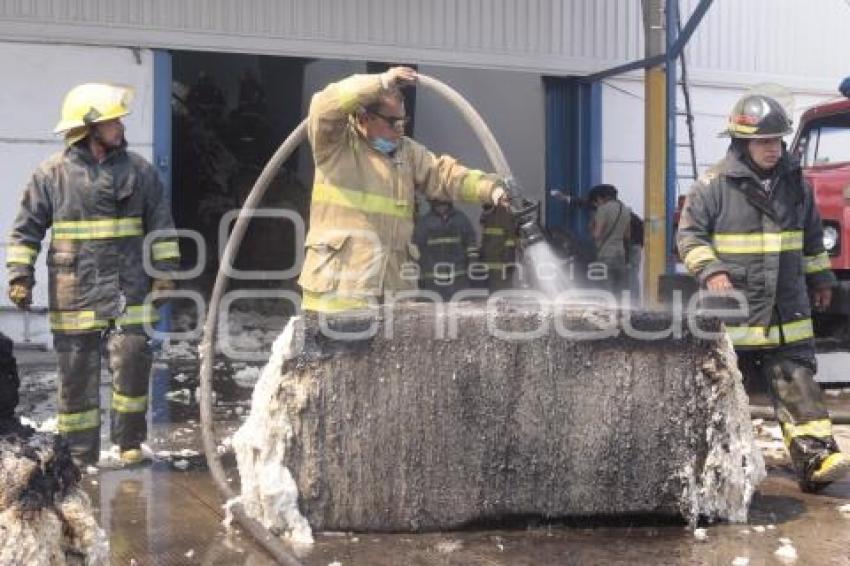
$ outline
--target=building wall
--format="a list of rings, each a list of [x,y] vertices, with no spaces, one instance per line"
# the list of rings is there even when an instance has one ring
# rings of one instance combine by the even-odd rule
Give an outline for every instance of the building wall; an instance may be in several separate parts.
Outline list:
[[[644,206],[644,86],[640,76],[605,80],[602,91],[603,103],[603,166],[602,181],[617,185],[625,201],[636,211],[642,213]],[[738,85],[711,85],[699,83],[691,86],[692,108],[694,116],[695,144],[698,169],[700,173],[724,156],[730,139],[718,135],[725,127],[728,114],[734,104],[749,89]],[[811,106],[838,97],[839,74],[830,88],[819,92],[811,89],[788,89],[795,128],[803,111]],[[690,159],[685,149],[680,149],[677,156],[679,175],[691,175]],[[678,121],[677,137],[680,142],[687,142],[687,132],[683,116]],[[689,178],[681,178],[678,188],[681,195],[687,193],[693,180]],[[681,91],[678,91],[678,103],[682,106]],[[759,80],[749,85],[758,86]],[[791,135],[785,139],[790,144]]]
[[[3,87],[0,91],[0,106],[5,110],[0,121],[0,176],[3,180],[7,206],[0,209],[0,264],[5,265],[6,236],[11,228],[22,192],[35,168],[50,155],[63,149],[62,138],[51,133],[59,118],[63,97],[70,88],[83,82],[108,81],[133,86],[136,91],[133,113],[125,119],[126,133],[131,149],[151,159],[153,144],[153,59],[151,51],[99,47],[42,45],[0,42],[0,76],[4,76]],[[17,341],[23,339],[23,321],[20,315],[9,308],[4,266],[4,275],[0,284],[0,327]],[[46,307],[47,299],[45,257],[49,234],[45,239],[37,264],[34,306]],[[32,342],[47,342],[50,338],[42,317],[33,317]]]

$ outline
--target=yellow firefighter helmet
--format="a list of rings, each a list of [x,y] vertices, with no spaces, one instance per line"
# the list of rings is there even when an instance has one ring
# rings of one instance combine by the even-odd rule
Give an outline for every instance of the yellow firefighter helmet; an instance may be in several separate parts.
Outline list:
[[[87,136],[89,125],[122,117],[130,113],[130,107],[134,94],[134,89],[128,86],[100,83],[85,83],[71,89],[64,98],[60,120],[54,129],[54,133],[65,133],[66,143],[71,144]]]

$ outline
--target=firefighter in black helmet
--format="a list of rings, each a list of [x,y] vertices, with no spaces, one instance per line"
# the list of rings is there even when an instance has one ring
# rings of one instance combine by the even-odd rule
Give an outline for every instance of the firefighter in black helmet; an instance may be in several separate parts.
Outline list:
[[[791,122],[782,106],[770,97],[754,94],[743,97],[733,108],[725,133],[733,138],[726,157],[699,179],[686,198],[677,236],[678,247],[688,269],[707,289],[718,292],[739,291],[747,298],[747,320],[730,321],[726,327],[738,355],[739,365],[744,376],[761,376],[769,385],[785,443],[803,490],[812,492],[850,473],[850,457],[840,452],[832,434],[832,424],[813,374],[817,371],[810,309],[825,309],[831,301],[831,290],[835,280],[823,243],[821,222],[810,187],[804,182],[799,164],[791,160],[781,138],[792,132]]]

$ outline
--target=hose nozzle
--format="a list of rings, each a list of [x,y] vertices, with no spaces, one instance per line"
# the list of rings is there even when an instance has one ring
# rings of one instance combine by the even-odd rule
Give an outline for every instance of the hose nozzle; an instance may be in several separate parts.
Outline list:
[[[505,188],[509,196],[510,208],[516,226],[519,239],[519,245],[523,248],[527,248],[535,243],[544,240],[545,236],[539,222],[540,208],[540,202],[531,201],[523,197],[516,182],[513,178],[507,178],[504,182]]]

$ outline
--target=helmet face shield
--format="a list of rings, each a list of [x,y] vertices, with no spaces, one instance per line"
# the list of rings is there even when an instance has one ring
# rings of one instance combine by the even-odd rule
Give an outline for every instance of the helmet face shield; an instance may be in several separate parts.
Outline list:
[[[75,87],[69,91],[63,102],[61,118],[53,131],[57,134],[89,126],[93,124],[123,117],[131,112],[130,106],[134,97],[134,89],[128,86],[99,83],[88,83]]]
[[[792,124],[782,105],[769,96],[755,94],[745,96],[736,103],[730,114],[726,130],[721,134],[736,138],[749,139],[782,137],[793,132]]]

